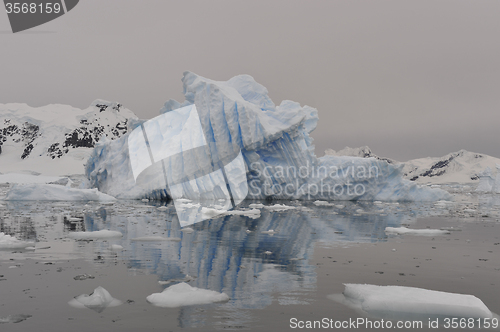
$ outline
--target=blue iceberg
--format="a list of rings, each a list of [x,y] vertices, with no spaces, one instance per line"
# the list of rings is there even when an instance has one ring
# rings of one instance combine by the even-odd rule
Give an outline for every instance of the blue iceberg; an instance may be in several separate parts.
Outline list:
[[[317,125],[318,113],[316,109],[287,100],[276,106],[269,97],[266,88],[247,75],[241,75],[224,82],[207,79],[187,71],[183,78],[185,101],[180,103],[172,99],[166,102],[158,117],[144,122],[138,121],[130,124],[129,133],[119,139],[112,141],[104,138],[97,144],[86,165],[87,185],[117,198],[130,199],[174,200],[185,206],[183,199],[221,202],[219,208],[225,211],[245,199],[318,200],[374,200],[397,201],[429,201],[451,199],[451,195],[442,190],[422,187],[402,177],[402,165],[394,165],[372,158],[326,156],[318,159],[314,152],[313,140],[309,135]]]

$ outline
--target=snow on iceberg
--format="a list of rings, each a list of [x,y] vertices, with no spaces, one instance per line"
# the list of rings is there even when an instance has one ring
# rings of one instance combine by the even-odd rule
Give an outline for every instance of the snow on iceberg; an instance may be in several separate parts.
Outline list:
[[[163,307],[167,307],[171,308],[192,305],[208,304],[218,302],[224,302],[230,299],[228,295],[224,293],[220,293],[215,291],[197,288],[198,287],[193,287],[182,281],[181,283],[168,287],[161,293],[155,293],[148,296],[146,300],[156,306]]]
[[[20,200],[29,201],[34,201],[38,200],[45,201],[103,201],[108,202],[117,200],[114,197],[100,192],[96,189],[77,189],[59,185],[51,184],[38,184],[16,184],[11,187],[6,196],[5,200],[16,201]]]
[[[130,133],[114,141],[104,139],[97,144],[86,165],[86,174],[89,186],[119,198],[134,198],[165,199],[170,196],[165,178],[174,174],[177,179],[189,179],[189,185],[182,187],[184,197],[191,199],[210,199],[215,200],[227,198],[226,188],[219,185],[224,179],[221,174],[208,176],[202,172],[194,179],[189,177],[212,160],[213,165],[233,158],[240,153],[243,162],[225,173],[234,179],[247,179],[249,199],[356,200],[429,201],[451,198],[449,194],[439,189],[432,189],[419,186],[402,178],[402,165],[392,165],[383,160],[368,158],[328,156],[317,158],[314,152],[313,139],[308,135],[315,129],[318,119],[318,111],[308,106],[303,107],[292,101],[284,101],[277,107],[267,95],[267,89],[247,75],[237,76],[225,82],[210,80],[187,71],[183,78],[185,101],[181,103],[171,100],[166,103],[158,120],[138,125],[145,130],[134,130],[137,140],[130,141]],[[144,165],[135,161],[141,156],[149,160],[150,156],[144,148],[143,137],[153,137],[147,149],[153,150],[153,146],[168,145],[158,128],[164,126],[160,117],[179,110],[179,114],[175,115],[180,123],[187,123],[189,118],[180,108],[194,105],[205,137],[206,146],[202,149],[191,142],[192,149],[178,152],[169,163],[157,162]],[[231,191],[238,190],[231,185]],[[131,159],[129,148],[133,155]],[[140,170],[140,174],[134,168]]]
[[[345,284],[345,289],[342,297],[334,296],[329,296],[329,298],[340,302],[364,313],[378,318],[393,319],[425,319],[439,317],[468,318],[493,318],[493,314],[482,301],[473,295],[469,295],[429,290],[420,288],[400,286],[383,286],[364,284]]]
[[[99,313],[103,311],[105,308],[110,307],[118,306],[123,303],[119,300],[113,298],[107,290],[100,286],[99,285],[90,295],[84,294],[78,296],[74,298],[68,302],[72,307],[79,308],[88,308],[93,310]]]

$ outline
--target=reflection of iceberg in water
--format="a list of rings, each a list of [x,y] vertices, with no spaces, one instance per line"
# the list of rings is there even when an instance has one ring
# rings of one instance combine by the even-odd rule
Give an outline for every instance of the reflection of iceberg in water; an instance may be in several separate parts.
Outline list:
[[[204,221],[194,226],[194,233],[182,233],[173,210],[162,213],[155,211],[148,215],[141,215],[136,217],[113,215],[107,217],[105,221],[97,214],[87,214],[85,220],[85,229],[93,231],[114,226],[124,234],[124,239],[114,241],[126,249],[121,253],[121,258],[130,262],[130,268],[145,270],[149,273],[158,275],[159,281],[181,280],[187,275],[196,277],[189,285],[201,288],[224,292],[230,296],[231,301],[224,306],[242,308],[263,308],[273,301],[272,293],[277,291],[279,304],[294,304],[297,300],[294,293],[314,289],[316,277],[315,267],[309,264],[316,241],[330,243],[352,241],[378,241],[386,238],[384,231],[386,226],[399,225],[402,216],[381,216],[377,213],[368,213],[354,217],[349,214],[332,214],[332,209],[318,208],[311,206],[312,210],[303,211],[299,205],[296,209],[280,212],[273,212],[263,209],[261,217],[257,221],[241,216],[226,216]],[[92,252],[106,252],[109,243],[94,242],[82,245],[92,247]],[[131,239],[150,237],[181,238],[181,242],[169,241],[135,241]],[[272,235],[261,233],[271,229],[278,233]],[[360,204],[351,204],[353,209],[359,209]],[[348,211],[349,205],[343,209]]]
[[[277,212],[262,207],[260,219],[252,219],[241,215],[221,216],[192,225],[193,233],[182,232],[173,204],[161,209],[135,201],[120,201],[111,206],[102,205],[94,202],[87,205],[75,205],[62,202],[48,205],[32,202],[13,202],[0,205],[0,217],[3,229],[8,228],[20,239],[64,244],[64,257],[84,257],[101,268],[114,265],[119,260],[127,262],[130,269],[158,276],[158,281],[183,280],[189,275],[193,277],[189,284],[195,287],[226,293],[231,299],[228,303],[217,304],[218,308],[237,323],[244,323],[253,314],[246,309],[265,308],[275,301],[282,305],[311,303],[316,283],[316,266],[311,264],[315,244],[319,242],[329,245],[344,245],[350,242],[369,242],[386,241],[384,230],[387,226],[397,227],[423,214],[433,213],[428,209],[419,209],[415,203],[408,205],[345,202],[341,205],[323,207],[308,203],[304,206],[295,204],[293,209]],[[106,229],[121,232],[124,237],[105,241],[63,241],[71,231],[97,231]],[[207,319],[197,306],[181,308],[179,318],[181,326],[197,326]],[[181,240],[177,241],[138,241],[132,239],[153,237]],[[121,245],[125,250],[117,252],[112,250],[112,245]],[[240,208],[245,209],[250,202],[243,202]],[[273,235],[262,233],[270,230],[276,231]]]

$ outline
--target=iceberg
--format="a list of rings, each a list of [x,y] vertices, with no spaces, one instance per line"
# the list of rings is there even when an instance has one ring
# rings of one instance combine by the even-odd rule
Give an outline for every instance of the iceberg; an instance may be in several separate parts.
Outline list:
[[[476,189],[476,192],[485,193],[500,193],[500,164],[496,164],[496,177],[490,167],[488,167],[478,174],[479,179],[479,183]]]
[[[97,143],[85,167],[87,186],[121,199],[142,199],[163,200],[183,198],[194,200],[218,200],[231,198],[236,206],[243,198],[251,199],[306,200],[327,200],[432,201],[452,198],[444,190],[422,187],[403,178],[403,165],[394,165],[379,159],[329,155],[319,158],[315,155],[313,141],[309,134],[315,129],[318,121],[318,110],[286,99],[277,107],[269,97],[266,88],[247,75],[236,76],[227,81],[214,81],[186,71],[183,78],[185,101],[181,103],[170,99],[161,110],[159,116],[151,120],[134,122],[133,131],[113,141],[104,138]],[[190,126],[192,135],[185,135],[181,129],[198,121],[202,127]],[[223,209],[231,209],[230,203]]]
[[[5,200],[16,201],[82,201],[96,201],[111,202],[116,200],[114,197],[100,192],[96,189],[79,189],[53,184],[39,184],[36,183],[32,184],[14,184],[7,193]]]
[[[35,244],[32,242],[28,242],[22,241],[14,237],[9,235],[2,232],[0,232],[0,249],[21,249],[29,247],[33,245]]]

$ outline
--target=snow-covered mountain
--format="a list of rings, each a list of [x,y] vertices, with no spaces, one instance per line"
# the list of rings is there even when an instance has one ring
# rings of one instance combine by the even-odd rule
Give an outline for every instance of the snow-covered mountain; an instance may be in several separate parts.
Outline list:
[[[87,108],[83,110],[66,105],[49,105],[35,108],[24,104],[0,104],[0,172],[2,173],[26,170],[51,175],[83,173],[83,166],[94,146],[104,134],[112,140],[120,137],[128,131],[127,125],[130,119],[136,120],[137,118],[135,114],[118,103],[96,100]]]
[[[336,151],[332,149],[328,149],[325,151],[325,155],[334,156],[348,156],[366,158],[374,158],[380,160],[386,161],[391,164],[395,164],[399,162],[389,158],[386,158],[375,155],[368,146],[362,146],[364,147],[354,148],[346,147],[342,150]]]
[[[357,156],[365,158],[373,157],[380,160],[385,160],[391,163],[398,164],[404,164],[403,171],[404,177],[412,181],[423,183],[439,184],[450,183],[478,183],[482,172],[489,167],[491,176],[495,177],[496,164],[500,164],[500,159],[488,155],[462,150],[448,154],[442,157],[429,157],[410,160],[403,163],[375,155],[367,146],[357,148],[351,148],[347,147],[337,152],[333,150],[329,149],[325,152],[326,155],[345,156]]]

